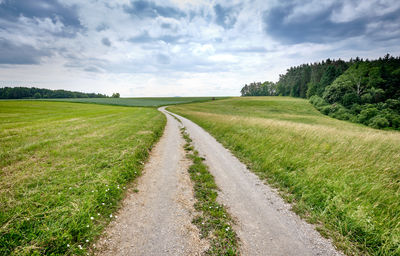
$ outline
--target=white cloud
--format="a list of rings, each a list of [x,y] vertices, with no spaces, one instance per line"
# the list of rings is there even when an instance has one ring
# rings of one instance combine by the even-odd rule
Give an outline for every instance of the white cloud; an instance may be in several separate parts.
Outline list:
[[[385,15],[394,11],[400,8],[400,1],[380,0],[364,0],[362,1],[343,1],[341,8],[335,9],[331,16],[331,20],[335,22],[347,22],[355,20],[363,17],[366,18],[375,17]]]
[[[205,45],[197,44],[192,51],[194,55],[199,56],[206,55],[210,55],[214,53],[215,51],[215,49],[212,44],[203,44]]]
[[[332,0],[326,0],[322,1],[318,0],[305,0],[307,1],[297,2],[291,13],[285,18],[285,22],[294,22],[301,21],[308,18],[318,14],[326,10],[330,7],[335,3],[338,3],[338,1]]]
[[[185,14],[180,16],[160,15],[156,17],[138,17],[125,12],[123,7],[131,4],[130,0],[108,1],[104,0],[92,1],[68,0],[62,2],[67,6],[75,6],[82,29],[69,28],[60,18],[48,17],[19,17],[17,21],[0,18],[0,39],[5,39],[18,45],[29,45],[35,49],[52,53],[43,56],[39,65],[0,65],[1,85],[14,84],[16,80],[22,84],[50,88],[62,88],[71,90],[92,91],[110,94],[118,90],[123,96],[229,95],[238,95],[243,84],[254,81],[277,80],[278,75],[293,65],[317,61],[327,58],[374,57],[387,53],[400,54],[398,26],[377,19],[366,26],[366,35],[325,43],[315,43],[299,42],[295,44],[281,44],[277,38],[265,32],[263,17],[265,11],[281,4],[278,0],[263,1],[257,0],[251,2],[241,1],[172,0],[166,1],[155,1],[153,7],[170,7]],[[337,2],[332,0],[322,1],[311,0],[297,3],[283,21],[292,23],[322,13],[336,4],[343,3],[342,7],[334,9],[330,18],[334,23],[344,23],[363,16],[376,17],[388,14],[400,7],[400,2],[380,0],[350,1]],[[227,29],[217,23],[214,7],[217,3],[226,8],[236,8],[229,18],[236,20],[233,25]],[[366,36],[371,34],[384,38],[392,38],[386,41],[373,42]],[[172,11],[167,8],[160,11]]]

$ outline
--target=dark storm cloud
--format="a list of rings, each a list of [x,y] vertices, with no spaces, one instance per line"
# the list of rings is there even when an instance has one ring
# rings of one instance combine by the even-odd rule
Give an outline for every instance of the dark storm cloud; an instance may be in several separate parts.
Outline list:
[[[166,64],[170,64],[171,61],[169,56],[168,56],[164,54],[158,54],[157,57],[157,61],[158,63],[166,65]]]
[[[111,47],[111,41],[107,38],[106,37],[102,39],[102,44],[109,47],[110,45]]]
[[[29,45],[16,45],[9,41],[0,38],[0,64],[39,64],[41,57],[50,56],[49,52],[41,50],[38,50],[33,47]]]
[[[170,29],[172,27],[171,24],[167,23],[163,23],[162,22],[161,27],[165,29]]]
[[[179,26],[178,26],[175,24],[167,23],[165,22],[161,24],[161,28],[165,30],[167,30],[171,33],[175,33],[179,32]]]
[[[216,4],[214,7],[215,15],[216,13],[216,18],[215,22],[226,29],[232,28],[236,22],[237,21],[236,16],[237,15],[234,10],[237,8],[233,7],[224,7],[219,4]]]
[[[96,31],[99,32],[104,31],[110,28],[109,27],[109,26],[103,23],[101,24],[96,27]]]
[[[377,41],[385,41],[395,39],[399,39],[400,37],[400,9],[397,9],[397,10],[382,16],[378,19],[373,21],[380,23],[380,26],[378,26],[367,34],[368,37],[371,37],[372,40]]]
[[[132,1],[130,6],[125,6],[124,8],[125,12],[126,12],[137,17],[144,18],[154,18],[159,16],[178,19],[186,16],[186,14],[182,11],[176,8],[170,7],[161,6],[156,4],[152,2],[144,1]]]
[[[293,13],[296,6],[295,4],[284,4],[276,7],[264,13],[263,20],[265,27],[265,32],[283,42],[291,44],[296,43],[312,42],[315,43],[326,43],[332,41],[340,40],[361,35],[366,35],[367,31],[367,26],[372,23],[377,21],[384,22],[389,22],[394,20],[399,17],[399,9],[388,14],[377,17],[366,15],[347,22],[336,22],[331,19],[334,12],[339,11],[342,7],[342,3],[336,3],[326,7],[326,9],[314,14],[310,13],[304,14],[303,17],[298,17],[293,20],[287,18]],[[374,31],[368,33],[373,36]]]
[[[85,71],[93,73],[101,73],[102,71],[102,70],[98,68],[93,66],[89,66],[89,67],[84,68],[84,72]]]
[[[128,41],[134,43],[148,43],[160,41],[164,41],[166,43],[174,43],[178,41],[181,37],[177,36],[165,35],[163,35],[155,37],[150,36],[148,32],[146,31],[141,34],[137,36],[135,36],[129,39]]]
[[[0,19],[1,19],[13,22],[17,21],[18,18],[22,16],[29,18],[50,18],[54,22],[58,19],[66,26],[76,28],[80,28],[82,27],[75,8],[62,5],[58,1],[54,0],[36,0],[32,1],[22,0],[4,0],[0,5]]]
[[[263,17],[266,28],[266,32],[270,35],[288,43],[317,42],[317,43],[335,39],[345,38],[360,35],[364,33],[366,27],[365,20],[360,19],[349,22],[335,23],[330,20],[332,13],[340,8],[340,4],[333,5],[325,10],[313,15],[311,14],[304,15],[303,19],[300,18],[293,21],[288,21],[284,20],[292,13],[295,7],[294,3],[289,5],[282,5],[274,8],[265,13]]]

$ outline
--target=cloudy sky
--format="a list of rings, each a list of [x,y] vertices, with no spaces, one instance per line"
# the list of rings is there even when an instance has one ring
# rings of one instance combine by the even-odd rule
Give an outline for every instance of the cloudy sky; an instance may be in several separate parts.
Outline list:
[[[244,1],[168,0],[158,1],[112,0],[0,0],[0,86],[32,86],[46,88],[105,93],[120,92],[122,96],[169,96],[238,95],[243,84],[255,81],[277,81],[281,73],[291,66],[331,58],[348,59],[352,57],[376,58],[385,54],[400,55],[400,0],[306,0],[302,1],[254,0]]]

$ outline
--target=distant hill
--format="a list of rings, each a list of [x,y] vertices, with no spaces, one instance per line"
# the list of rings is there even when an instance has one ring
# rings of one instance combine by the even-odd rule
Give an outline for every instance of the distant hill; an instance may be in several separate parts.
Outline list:
[[[389,128],[400,129],[400,57],[395,57],[388,55],[376,60],[365,60],[358,58],[348,61],[328,59],[319,63],[305,64],[288,69],[286,74],[280,75],[280,80],[276,83],[271,82],[257,83],[252,83],[243,87],[241,91],[242,96],[275,96],[279,95],[305,98],[309,98],[311,103],[321,112],[332,117],[353,122],[360,123],[375,128]]]
[[[30,87],[32,88],[24,87],[5,87],[0,89],[0,99],[29,99],[52,98],[106,98],[109,96],[105,95],[96,93],[88,93],[78,92],[63,90],[53,90],[40,88]]]

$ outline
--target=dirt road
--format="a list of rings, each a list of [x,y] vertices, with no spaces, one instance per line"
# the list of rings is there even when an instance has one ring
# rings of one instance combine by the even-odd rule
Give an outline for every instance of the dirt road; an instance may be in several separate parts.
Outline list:
[[[283,201],[273,189],[263,184],[256,175],[252,173],[235,157],[202,128],[189,120],[174,114],[182,122],[193,141],[194,146],[205,159],[211,173],[215,178],[216,184],[220,188],[219,201],[225,205],[230,213],[238,222],[236,230],[241,241],[241,251],[243,255],[340,255],[328,240],[324,239],[311,225],[302,220],[290,210],[290,206]]]
[[[194,210],[193,205],[194,201],[192,187],[187,171],[189,164],[185,158],[183,147],[184,143],[179,130],[181,124],[169,115],[169,112],[163,107],[158,109],[167,116],[167,124],[163,136],[152,152],[149,163],[145,166],[144,174],[138,182],[138,193],[132,193],[126,200],[117,220],[112,223],[106,231],[106,235],[98,244],[100,255],[199,255],[207,246],[204,241],[200,240],[197,228],[191,224]],[[228,151],[210,135],[191,121],[177,115],[173,114],[182,121],[193,141],[194,146],[205,158],[210,172],[214,175],[216,183],[220,189],[218,200],[225,205],[237,223],[235,228],[240,239],[242,255],[340,255],[328,240],[321,237],[319,233],[315,231],[312,225],[306,223],[290,210],[290,205],[286,204],[273,189],[264,184]]]
[[[152,151],[149,161],[145,166],[143,175],[138,181],[138,193],[132,193],[124,200],[122,208],[118,214],[118,218],[107,228],[105,237],[100,239],[96,247],[99,249],[98,255],[187,255],[200,255],[205,248],[204,241],[200,241],[198,228],[191,224],[194,202],[192,185],[187,171],[190,163],[186,158],[183,148],[184,141],[180,134],[179,123],[169,115],[167,115],[167,124],[162,137]]]

